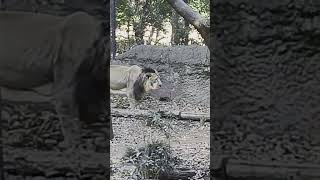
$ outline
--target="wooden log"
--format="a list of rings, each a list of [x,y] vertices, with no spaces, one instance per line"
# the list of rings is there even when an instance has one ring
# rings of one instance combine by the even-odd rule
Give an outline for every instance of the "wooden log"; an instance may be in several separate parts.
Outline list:
[[[210,119],[210,114],[208,113],[194,113],[190,112],[172,111],[161,111],[161,110],[153,112],[154,111],[146,110],[137,110],[125,109],[113,108],[111,111],[112,116],[117,117],[132,117],[139,116],[150,117],[154,114],[152,113],[159,113],[161,117],[165,118],[169,118],[171,117],[183,120],[193,120],[198,121],[202,120],[209,121]]]
[[[185,112],[181,112],[180,114],[180,118],[183,119],[198,120],[202,119],[209,120],[210,120],[210,116],[209,113],[195,113]]]
[[[270,179],[285,179],[289,178],[308,179],[320,179],[320,165],[316,164],[300,163],[301,164],[293,163],[285,163],[277,162],[263,161],[255,162],[239,160],[230,159],[226,165],[226,172],[229,177],[237,178],[260,177],[267,177]]]
[[[72,164],[73,160],[72,159],[73,155],[68,154],[63,152],[49,151],[41,151],[19,148],[15,148],[10,147],[3,149],[5,150],[4,157],[4,171],[9,172],[16,174],[31,175],[31,176],[38,175],[43,175],[46,177],[58,176],[62,176],[67,174],[72,173],[75,168],[76,164]],[[82,171],[86,174],[104,174],[107,169],[106,153],[86,152],[80,152],[81,158],[80,162]]]
[[[196,175],[196,171],[191,169],[183,168],[179,168],[177,169],[176,169],[174,173],[165,175],[161,175],[157,178],[159,179],[144,179],[147,180],[176,180],[189,179]]]
[[[196,171],[191,169],[182,168],[178,168],[180,169],[177,169],[174,173],[164,177],[158,179],[163,180],[169,180],[167,179],[173,180],[190,179],[192,177],[196,175]]]
[[[126,109],[112,108],[111,111],[112,116],[119,117],[127,117],[144,116],[148,116],[152,114],[148,111],[146,110],[130,110]]]

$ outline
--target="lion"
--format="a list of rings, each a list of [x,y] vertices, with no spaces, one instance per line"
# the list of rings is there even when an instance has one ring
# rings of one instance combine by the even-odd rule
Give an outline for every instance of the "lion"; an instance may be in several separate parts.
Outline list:
[[[115,65],[110,65],[110,92],[113,94],[119,94],[123,95],[123,94],[127,95],[131,109],[136,109],[137,102],[140,101],[144,94],[153,90],[159,89],[162,85],[159,74],[156,70],[151,68],[145,67],[140,67],[136,65],[131,66]],[[125,91],[122,90],[125,89]]]
[[[105,117],[106,109],[106,94],[108,78],[105,76],[107,60],[104,59],[106,39],[104,37],[104,33],[107,29],[108,23],[98,20],[84,12],[77,12],[64,17],[42,14],[36,14],[24,12],[4,11],[0,11],[0,25],[1,29],[0,36],[0,86],[18,91],[33,91],[38,88],[47,84],[52,84],[52,88],[46,94],[51,97],[53,103],[61,123],[62,132],[64,136],[64,140],[61,146],[65,148],[72,149],[77,148],[80,143],[80,121],[90,123]],[[111,122],[110,124],[111,134],[109,140],[113,137]]]

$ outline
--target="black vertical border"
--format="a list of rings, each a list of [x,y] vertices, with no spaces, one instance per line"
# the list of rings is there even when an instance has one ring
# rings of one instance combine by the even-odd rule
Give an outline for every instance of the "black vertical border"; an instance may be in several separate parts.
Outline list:
[[[4,146],[3,141],[4,143],[3,138],[2,132],[3,130],[2,115],[2,90],[0,87],[0,176],[1,180],[4,180],[4,167],[3,146]]]
[[[111,115],[110,102],[110,78],[109,73],[110,75],[110,70],[111,50],[110,52],[111,44],[111,35],[110,31],[111,27],[110,10],[111,6],[110,5],[110,0],[104,0],[104,2],[106,9],[105,14],[106,12],[106,22],[108,23],[107,26],[105,33],[106,45],[105,43],[106,50],[105,55],[106,63],[105,67],[106,67],[105,71],[106,71],[105,75],[107,76],[106,81],[107,79],[106,86],[106,97],[105,95],[106,101],[105,100],[106,106],[106,116],[107,120],[109,123],[109,132],[107,140],[107,149],[106,151],[107,155],[106,159],[107,169],[107,179],[110,179],[111,174],[110,157],[110,140],[112,128],[111,129],[112,125]]]

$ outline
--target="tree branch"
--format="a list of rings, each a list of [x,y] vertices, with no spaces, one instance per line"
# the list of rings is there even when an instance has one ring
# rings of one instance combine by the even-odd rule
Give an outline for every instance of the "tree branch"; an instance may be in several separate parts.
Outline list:
[[[209,37],[210,29],[209,20],[201,16],[199,13],[195,11],[190,7],[182,0],[167,0],[167,1],[173,8],[179,14],[188,22],[194,26],[200,34],[204,40],[206,45],[209,46]]]
[[[168,117],[174,117],[183,120],[190,120],[199,121],[203,120],[206,121],[210,121],[210,114],[208,113],[198,113],[187,112],[175,111],[160,111],[160,110],[156,113],[159,113],[163,118]],[[147,117],[152,115],[152,112],[147,110],[141,110],[135,109],[137,110],[133,111],[129,109],[123,109],[113,108],[111,113],[112,115],[113,116],[118,117],[139,116],[147,116]]]

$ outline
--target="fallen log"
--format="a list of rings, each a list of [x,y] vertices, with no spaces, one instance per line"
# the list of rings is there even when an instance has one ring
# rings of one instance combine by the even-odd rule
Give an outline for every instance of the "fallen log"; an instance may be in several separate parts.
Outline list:
[[[285,179],[289,178],[298,179],[320,179],[320,165],[316,164],[300,163],[299,164],[295,163],[286,163],[267,161],[263,161],[255,162],[239,160],[230,159],[225,166],[226,170],[227,177],[238,178],[243,178],[256,177],[272,179]]]
[[[183,168],[177,168],[174,173],[164,175],[160,175],[157,179],[144,179],[147,180],[180,180],[189,179],[196,175],[196,171],[191,169]]]
[[[34,176],[38,175],[47,177],[68,176],[68,174],[72,174],[77,164],[71,164],[73,156],[69,154],[63,152],[49,151],[41,151],[19,148],[14,148],[8,147],[4,149],[4,171],[14,174]],[[81,159],[80,163],[81,165],[81,171],[85,174],[98,175],[105,174],[107,170],[106,154],[104,153],[88,152],[80,151]]]
[[[169,180],[174,180],[189,179],[194,176],[196,175],[196,171],[191,169],[181,168],[177,169],[176,169],[175,173],[172,174],[162,178],[164,180],[171,179]]]
[[[134,117],[138,116],[151,117],[155,114],[153,113],[157,113],[163,118],[175,118],[183,120],[187,120],[204,121],[209,121],[210,119],[210,114],[208,113],[194,113],[190,112],[172,111],[164,111],[158,110],[160,111],[141,110],[122,109],[116,108],[112,108],[111,111],[112,116],[117,117]]]

